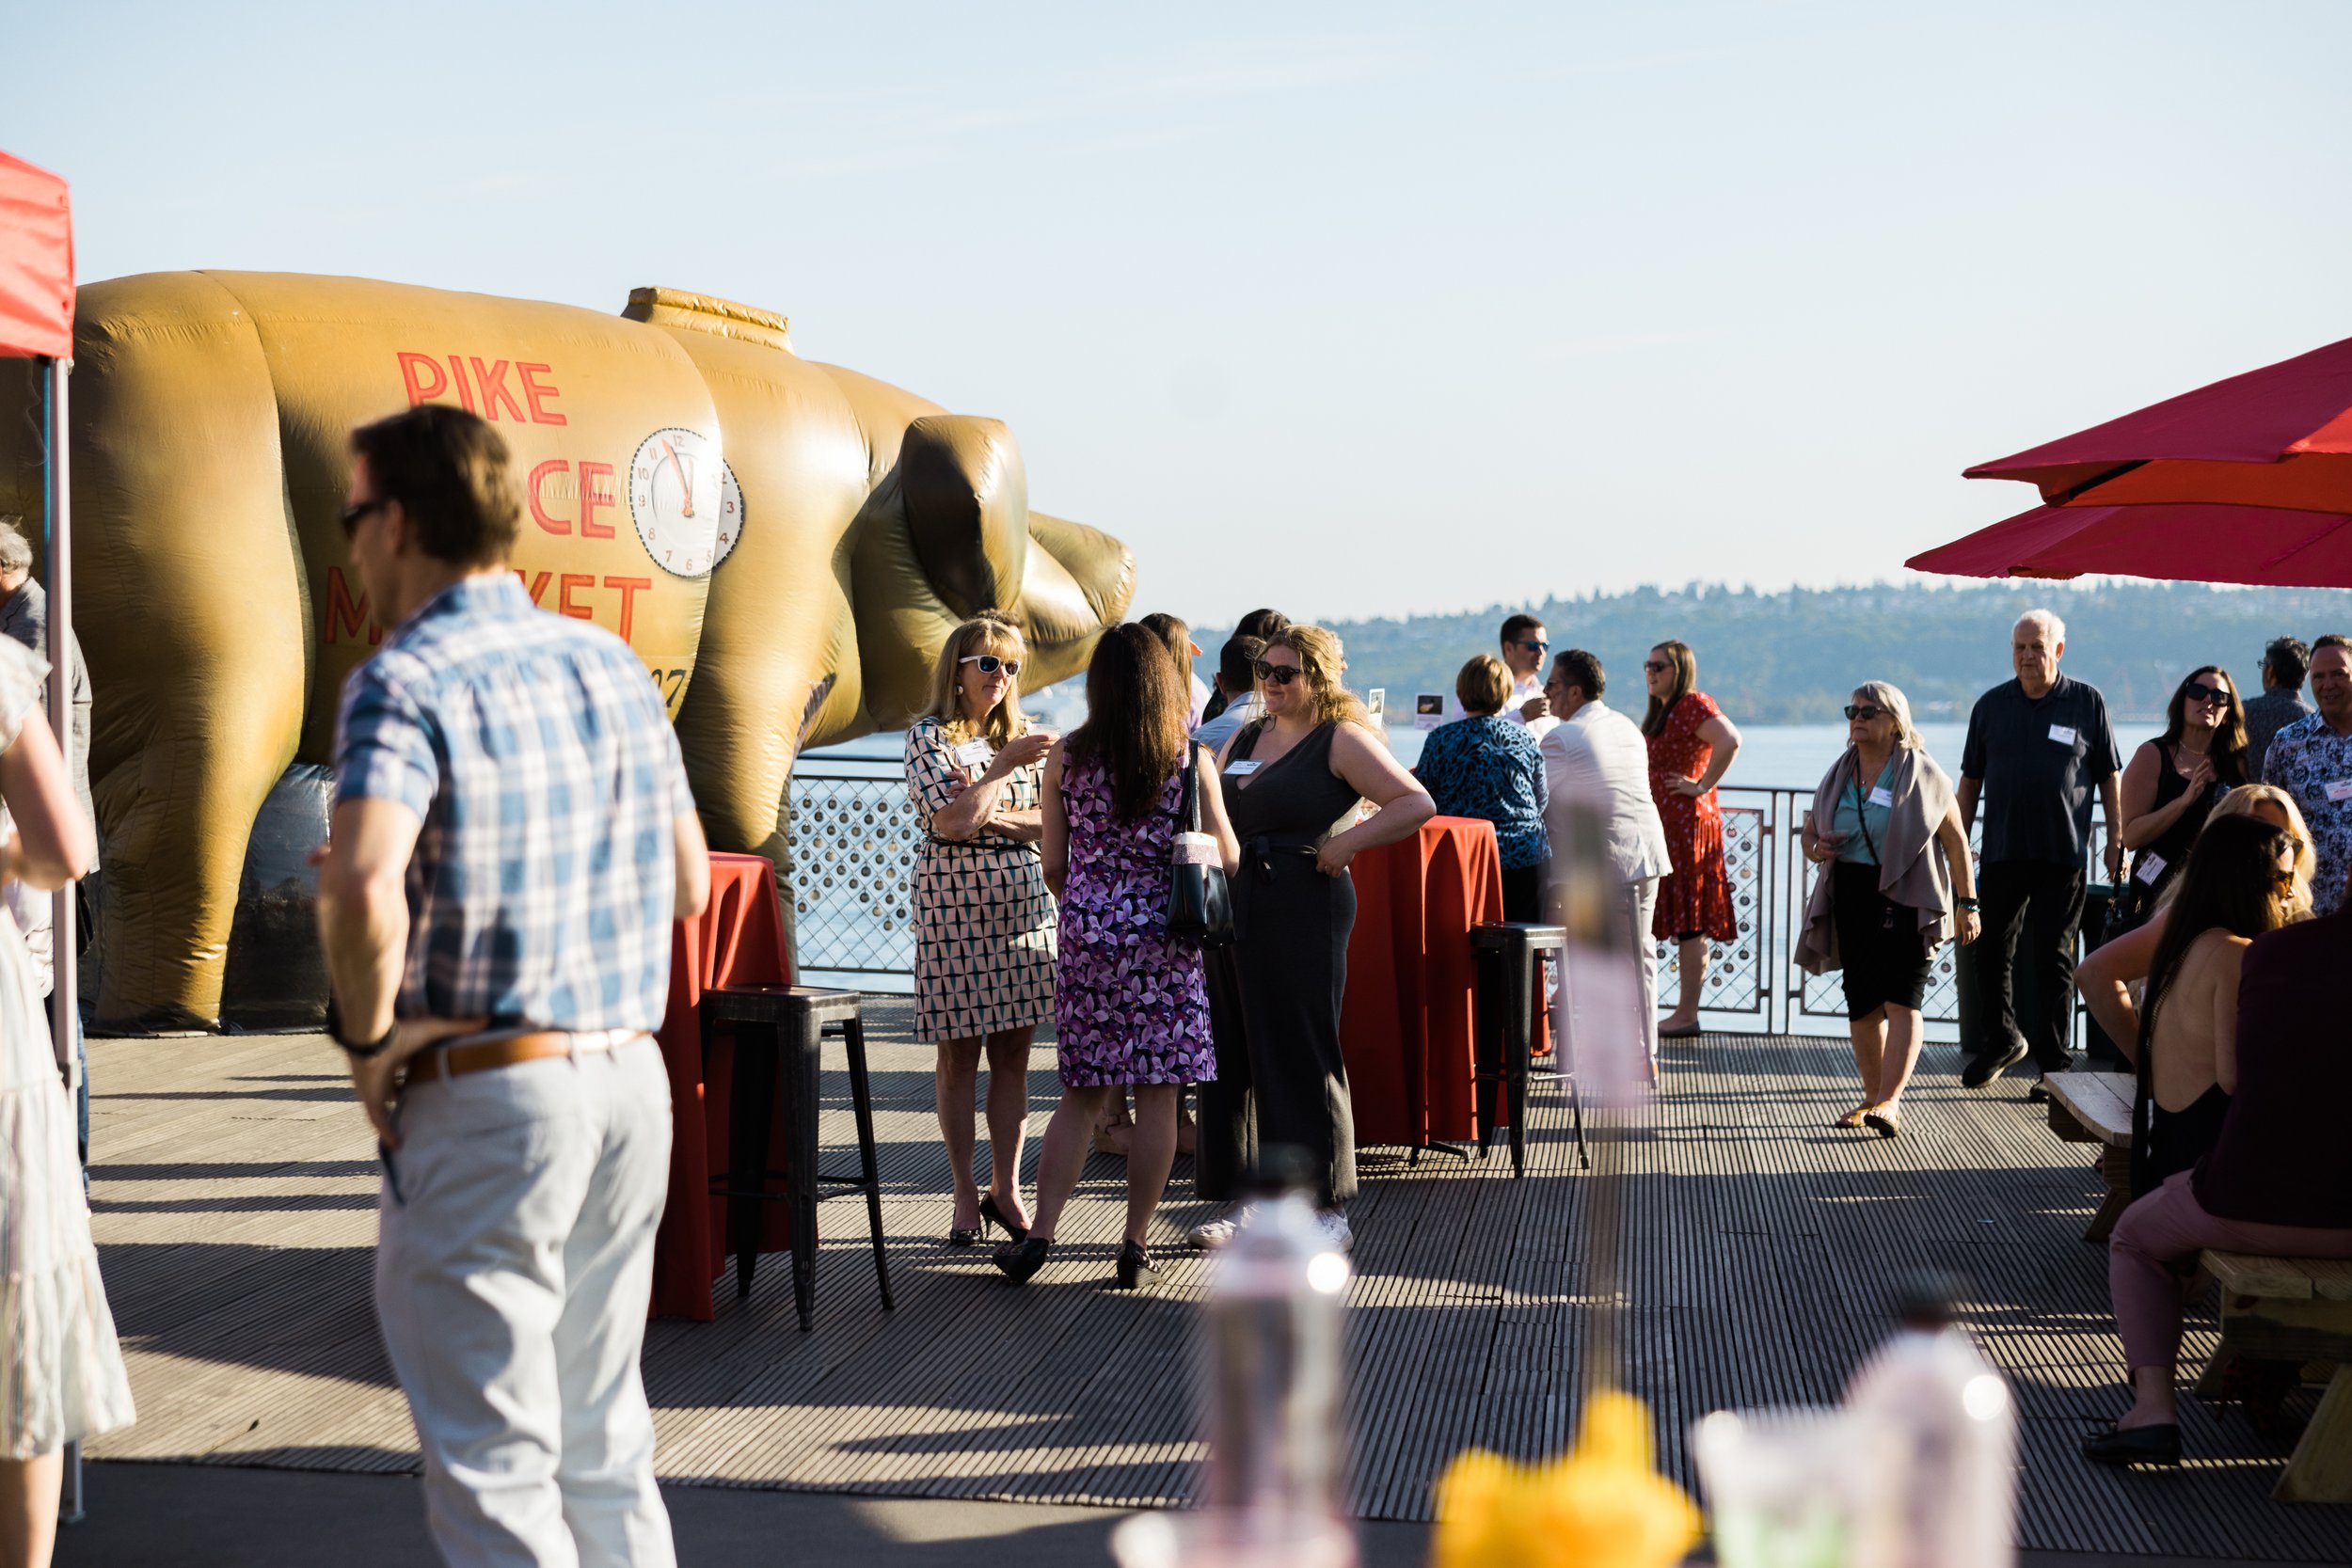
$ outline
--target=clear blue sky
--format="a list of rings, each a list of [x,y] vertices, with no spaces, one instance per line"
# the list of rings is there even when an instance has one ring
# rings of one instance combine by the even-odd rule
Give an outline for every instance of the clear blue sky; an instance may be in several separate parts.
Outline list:
[[[1140,602],[1212,623],[1262,601],[1318,618],[1438,610],[1696,578],[1769,587],[1899,577],[1904,555],[2029,505],[2026,487],[1959,481],[1960,467],[2352,333],[2341,148],[2352,122],[2352,5],[2111,3],[1202,6],[114,5],[85,0],[8,22],[0,146],[74,182],[83,277],[195,266],[350,273],[619,309],[631,285],[662,282],[785,311],[799,348],[1014,426],[1038,506],[1121,534],[1143,562]]]

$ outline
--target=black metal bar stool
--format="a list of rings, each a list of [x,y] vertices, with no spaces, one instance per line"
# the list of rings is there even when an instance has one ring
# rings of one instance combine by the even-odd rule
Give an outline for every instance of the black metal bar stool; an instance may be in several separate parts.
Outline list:
[[[1528,1084],[1537,1009],[1545,1003],[1539,980],[1543,954],[1552,954],[1556,964],[1566,947],[1564,927],[1518,923],[1484,923],[1470,933],[1477,968],[1475,1121],[1481,1156],[1489,1148],[1494,1131],[1496,1088],[1507,1095],[1510,1143],[1515,1177],[1524,1177]],[[1581,1107],[1564,1040],[1553,1041],[1571,1097],[1580,1156],[1586,1165]]]
[[[882,1307],[895,1307],[887,1271],[868,1074],[858,992],[830,989],[771,985],[712,990],[704,994],[700,1017],[706,1057],[712,1034],[728,1032],[736,1041],[730,1085],[729,1168],[712,1179],[711,1194],[728,1198],[728,1237],[735,1259],[739,1299],[749,1295],[758,1256],[765,1202],[791,1203],[794,1298],[803,1332],[813,1323],[818,1202],[827,1185],[865,1192]],[[818,1169],[819,1083],[822,1036],[837,1027],[846,1048],[860,1159],[858,1175],[825,1174]],[[771,1113],[780,1091],[790,1145],[786,1170],[769,1168]],[[767,1181],[782,1179],[784,1191],[770,1191]]]

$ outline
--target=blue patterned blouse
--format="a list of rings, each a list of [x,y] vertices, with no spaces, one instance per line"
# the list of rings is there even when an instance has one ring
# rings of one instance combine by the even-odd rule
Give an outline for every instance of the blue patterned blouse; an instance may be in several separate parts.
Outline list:
[[[1545,863],[1550,853],[1544,823],[1548,793],[1538,744],[1523,728],[1495,715],[1452,721],[1429,733],[1414,774],[1430,793],[1439,815],[1482,818],[1495,824],[1502,869],[1511,870]]]

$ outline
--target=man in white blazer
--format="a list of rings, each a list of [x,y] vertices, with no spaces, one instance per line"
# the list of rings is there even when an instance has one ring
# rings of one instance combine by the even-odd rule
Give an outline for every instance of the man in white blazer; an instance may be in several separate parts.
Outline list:
[[[1580,975],[1573,962],[1556,1006],[1555,1024],[1580,1065],[1597,1067],[1619,1027],[1638,1037],[1642,1065],[1653,1071],[1659,1045],[1656,1030],[1656,945],[1650,930],[1660,879],[1671,870],[1667,841],[1651,794],[1647,745],[1636,722],[1602,705],[1606,676],[1596,656],[1573,648],[1554,658],[1545,690],[1551,713],[1562,721],[1538,743],[1546,772],[1554,879],[1547,891],[1547,907],[1558,911],[1562,903],[1558,876],[1571,862],[1571,834],[1599,831],[1600,854],[1578,858],[1599,866],[1615,887],[1608,917],[1617,924],[1618,944],[1637,955],[1638,999],[1626,998],[1623,987]],[[1637,1012],[1621,1020],[1595,1015],[1618,1013],[1627,1000],[1638,1000]]]

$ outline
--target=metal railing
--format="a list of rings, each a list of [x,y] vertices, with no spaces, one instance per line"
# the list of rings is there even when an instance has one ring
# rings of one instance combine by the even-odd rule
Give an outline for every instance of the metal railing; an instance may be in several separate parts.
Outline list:
[[[830,759],[795,769],[786,819],[788,855],[782,876],[796,927],[797,964],[804,970],[855,976],[912,975],[914,955],[911,879],[921,838],[897,766]],[[1811,802],[1811,791],[1725,785],[1719,790],[1737,940],[1715,946],[1702,995],[1702,1020],[1712,1031],[1843,1036],[1846,1028],[1842,985],[1836,974],[1808,977],[1793,959],[1811,882],[1801,844],[1801,822]],[[1947,942],[1934,959],[1922,1012],[1931,1038],[1955,1038],[1961,1014],[1955,946]],[[1675,943],[1659,944],[1658,997],[1664,1007],[1678,994],[1679,964]]]

